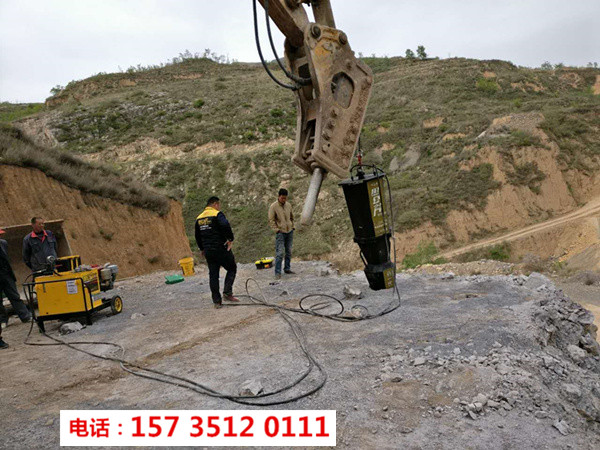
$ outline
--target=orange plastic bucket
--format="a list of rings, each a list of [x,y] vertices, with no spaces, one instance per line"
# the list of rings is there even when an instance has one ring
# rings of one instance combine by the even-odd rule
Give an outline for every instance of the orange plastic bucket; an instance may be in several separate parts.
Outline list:
[[[179,265],[181,266],[182,270],[184,276],[189,276],[194,275],[194,260],[192,257],[188,257],[179,260]]]

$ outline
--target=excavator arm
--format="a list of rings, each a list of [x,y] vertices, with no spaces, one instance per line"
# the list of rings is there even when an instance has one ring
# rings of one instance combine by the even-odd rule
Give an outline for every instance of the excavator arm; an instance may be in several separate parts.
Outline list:
[[[336,28],[330,0],[258,0],[266,12],[286,38],[285,45],[285,61],[296,83],[297,113],[297,130],[293,163],[312,175],[311,182],[300,221],[305,225],[311,222],[322,180],[328,172],[342,178],[347,177],[364,120],[373,82],[372,70],[355,56],[345,33]],[[313,12],[314,22],[310,21],[303,4],[309,4]]]

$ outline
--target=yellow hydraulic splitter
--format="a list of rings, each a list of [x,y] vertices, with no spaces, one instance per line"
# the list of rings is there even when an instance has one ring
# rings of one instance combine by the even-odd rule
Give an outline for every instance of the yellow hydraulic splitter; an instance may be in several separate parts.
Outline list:
[[[41,331],[45,331],[44,321],[80,317],[84,317],[88,325],[92,324],[91,316],[94,312],[110,307],[114,314],[120,313],[123,308],[123,302],[120,296],[104,297],[99,294],[113,288],[118,270],[117,265],[95,266],[88,266],[82,265],[72,268],[79,260],[78,255],[50,261],[50,268],[42,274],[38,274],[33,282],[24,284],[32,311],[34,311],[33,304],[33,297],[37,298],[39,313],[35,319]]]

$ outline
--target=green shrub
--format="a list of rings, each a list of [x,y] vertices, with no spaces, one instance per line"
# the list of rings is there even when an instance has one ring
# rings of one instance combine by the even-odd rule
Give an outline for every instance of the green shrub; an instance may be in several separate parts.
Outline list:
[[[11,104],[3,101],[0,105],[0,123],[5,122],[9,122],[17,120],[34,114],[43,110],[44,108],[44,103],[15,104]]]
[[[244,140],[249,141],[253,141],[257,139],[257,138],[256,134],[252,131],[247,131],[243,133]]]
[[[500,87],[499,87],[498,83],[494,80],[481,77],[477,80],[476,84],[476,88],[481,91],[487,94],[494,94],[498,92]]]
[[[484,260],[484,259],[502,261],[509,261],[511,256],[511,245],[507,242],[503,242],[503,243],[488,247],[486,247],[462,254],[454,258],[459,262],[466,262]]]
[[[589,125],[582,119],[561,111],[547,115],[544,122],[541,124],[541,128],[551,133],[558,138],[574,138],[589,131]]]
[[[509,261],[511,254],[511,246],[507,243],[501,243],[503,244],[498,244],[491,247],[488,251],[489,259],[500,261]]]
[[[375,74],[387,71],[394,67],[399,59],[395,58],[381,57],[372,56],[370,57],[365,57],[360,59],[369,66]]]
[[[511,132],[512,142],[514,146],[520,147],[524,147],[536,145],[540,144],[539,138],[525,131],[521,130],[513,130]]]
[[[200,109],[201,108],[202,108],[205,103],[206,102],[202,99],[197,99],[193,104],[194,108]]]
[[[402,264],[405,269],[415,268],[416,267],[425,264],[441,264],[447,262],[444,258],[436,257],[438,254],[437,248],[432,241],[428,242],[422,241],[418,245],[417,249],[414,253],[405,255]]]
[[[281,117],[285,114],[283,110],[279,108],[273,108],[275,109],[271,109],[270,112],[271,117]]]
[[[112,232],[108,232],[101,228],[99,229],[99,233],[105,240],[110,241],[111,241],[114,235],[114,233]]]
[[[538,167],[537,162],[527,162],[522,164],[515,164],[512,171],[507,171],[507,179],[510,184],[518,186],[528,186],[534,193],[539,194],[540,192],[540,183],[547,177]]]

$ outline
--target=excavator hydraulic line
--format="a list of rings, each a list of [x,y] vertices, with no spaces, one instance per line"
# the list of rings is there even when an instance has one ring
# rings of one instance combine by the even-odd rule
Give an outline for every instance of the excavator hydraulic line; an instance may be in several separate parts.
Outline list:
[[[297,131],[293,162],[305,171],[313,175],[302,216],[302,224],[310,223],[322,181],[326,173],[332,173],[340,178],[345,178],[348,174],[365,116],[373,82],[372,70],[355,56],[345,33],[336,28],[330,0],[258,0],[285,37],[285,60],[292,74],[298,77],[311,80],[295,90],[297,101]],[[309,3],[314,13],[315,22],[310,22],[302,3]]]

